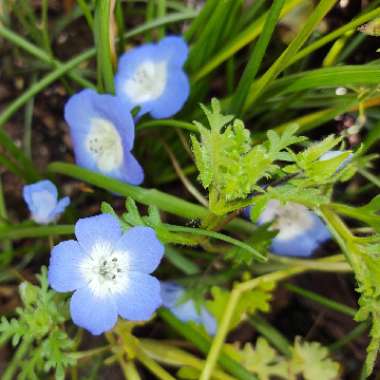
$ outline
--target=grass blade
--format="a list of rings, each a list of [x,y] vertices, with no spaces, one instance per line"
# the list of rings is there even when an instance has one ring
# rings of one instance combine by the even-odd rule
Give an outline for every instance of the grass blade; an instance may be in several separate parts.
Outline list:
[[[288,65],[290,61],[306,41],[316,27],[322,20],[336,2],[336,0],[322,0],[310,16],[302,29],[281,55],[259,80],[251,86],[251,92],[245,104],[244,109],[246,110],[251,107],[254,102],[255,102],[265,89],[284,69]]]
[[[240,80],[236,91],[232,99],[231,104],[230,112],[235,115],[239,116],[241,112],[251,85],[256,76],[261,64],[279,17],[282,8],[284,4],[285,0],[275,0],[272,5],[269,12],[257,43],[251,51],[250,57]]]

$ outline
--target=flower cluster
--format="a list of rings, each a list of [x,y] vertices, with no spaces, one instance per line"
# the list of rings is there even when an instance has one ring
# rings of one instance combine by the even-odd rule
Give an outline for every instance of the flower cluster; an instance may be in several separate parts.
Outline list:
[[[182,108],[189,95],[189,82],[183,68],[188,52],[188,48],[182,37],[171,36],[163,38],[158,44],[148,44],[129,50],[120,57],[118,68],[115,78],[116,95],[104,94],[99,94],[93,90],[84,90],[71,97],[65,107],[65,119],[70,128],[76,160],[79,165],[131,184],[138,185],[143,181],[144,175],[143,170],[131,152],[134,144],[135,124],[132,115],[132,111],[135,107],[139,108],[138,117],[148,113],[155,118],[164,118],[172,116]]]

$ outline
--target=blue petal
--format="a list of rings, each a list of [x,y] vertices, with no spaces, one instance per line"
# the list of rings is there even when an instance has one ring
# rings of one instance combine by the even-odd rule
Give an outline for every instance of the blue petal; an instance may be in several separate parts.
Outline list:
[[[114,246],[114,251],[123,251],[128,257],[128,270],[146,273],[151,273],[157,268],[164,254],[164,247],[157,238],[155,232],[152,228],[138,226],[130,229],[125,233],[123,235]]]
[[[145,44],[145,45],[138,47],[133,48],[128,51],[122,55],[119,59],[118,64],[118,68],[114,79],[115,81],[115,91],[117,96],[126,101],[126,103],[136,106],[137,104],[131,99],[127,96],[124,90],[125,82],[134,75],[137,68],[143,62],[146,60],[151,60],[156,61],[158,52],[154,44]]]
[[[130,112],[132,107],[117,97],[109,95],[101,95],[92,90],[87,89],[80,92],[69,99],[65,106],[65,121],[69,124],[77,163],[81,166],[91,170],[99,172],[95,159],[88,151],[86,147],[86,139],[91,127],[91,121],[96,118],[108,120],[116,129],[121,139],[124,152],[124,165],[130,172],[134,173],[136,169],[133,161],[130,168],[126,167],[131,160],[129,153],[134,144],[135,130],[134,122]],[[118,171],[114,171],[106,174],[122,180],[124,176]]]
[[[188,53],[188,48],[182,37],[170,36],[160,41],[158,44],[146,44],[140,47],[134,48],[124,53],[119,60],[118,69],[115,78],[115,82],[116,94],[130,104],[134,106],[140,106],[139,117],[149,111],[154,118],[164,118],[172,116],[182,108],[189,95],[190,89],[188,78],[182,68]],[[148,60],[156,62],[166,61],[167,77],[167,81],[165,89],[162,95],[157,99],[140,103],[137,102],[126,94],[124,87],[126,81],[134,75],[137,68],[143,62]]]
[[[171,310],[172,313],[180,320],[184,322],[192,321],[203,326],[209,335],[215,335],[217,326],[215,318],[210,314],[206,308],[203,305],[199,313],[196,308],[193,300],[189,299],[184,302],[180,299],[184,296],[184,289],[180,286],[171,282],[161,282],[161,294],[163,306]]]
[[[184,322],[192,321],[198,324],[202,324],[202,319],[195,306],[194,301],[190,299],[184,302],[178,304],[170,308],[170,309],[175,316],[180,320]],[[181,300],[177,300],[177,302],[181,302]]]
[[[183,71],[179,69],[175,71],[173,70],[168,76],[165,90],[161,97],[154,101],[144,104],[143,108],[150,109],[149,111],[153,118],[167,118],[175,114],[181,110],[189,95],[190,91],[190,87],[187,75]]]
[[[23,186],[23,197],[29,209],[32,213],[37,211],[36,210],[42,205],[36,205],[32,199],[32,195],[33,193],[45,191],[49,193],[56,199],[57,199],[57,189],[56,187],[51,181],[47,180],[43,180],[32,184]]]
[[[312,228],[307,231],[306,231],[310,237],[319,243],[323,243],[331,238],[331,234],[329,230],[325,224],[318,215],[313,214],[313,224]]]
[[[178,285],[174,283],[170,282],[162,282],[160,283],[161,289],[161,293],[162,303],[164,307],[170,308],[176,305],[178,300],[182,297],[184,293],[184,289]]]
[[[27,204],[32,216],[32,219],[38,223],[43,224],[47,224],[54,221],[55,217],[51,215],[57,204],[57,190],[55,186],[51,181],[47,180],[43,180],[36,183],[29,185],[24,186],[23,191],[23,197]]]
[[[307,233],[297,236],[290,239],[286,240],[275,237],[272,242],[271,248],[273,252],[280,255],[289,256],[295,256],[306,257],[311,256],[314,250],[318,247],[319,243],[314,239]]]
[[[80,273],[78,265],[85,256],[84,252],[80,245],[75,240],[69,240],[60,243],[53,248],[51,254],[48,272],[48,278],[50,286],[55,290],[59,292],[68,292],[82,287],[86,285],[85,281]]]
[[[120,180],[121,180],[133,185],[139,185],[143,182],[144,178],[144,172],[141,166],[134,156],[130,152],[124,151],[124,161],[123,166],[120,171]]]
[[[158,44],[158,48],[160,53],[162,57],[169,61],[170,65],[172,66],[182,67],[186,60],[188,55],[188,47],[185,41],[182,37],[176,36],[167,36],[161,40]]]
[[[125,290],[121,293],[115,296],[118,312],[123,318],[134,321],[149,320],[155,311],[161,304],[160,289],[160,284],[158,280],[150,275],[138,272],[131,272],[128,273],[128,284]]]
[[[69,197],[65,197],[58,201],[58,202],[54,210],[53,210],[51,214],[51,218],[54,220],[58,218],[64,211],[66,208],[70,203],[70,199]]]
[[[214,336],[216,333],[217,328],[217,324],[215,318],[209,313],[205,307],[202,307],[201,310],[201,316],[202,324],[209,335]]]
[[[71,299],[70,306],[70,310],[72,319],[75,324],[88,330],[94,335],[98,335],[110,330],[111,330],[117,321],[117,308],[113,298],[109,297],[100,298],[93,295],[87,287],[85,287],[75,291]]]
[[[122,236],[121,226],[118,220],[115,216],[107,214],[100,215],[79,219],[75,226],[75,234],[80,245],[87,252],[91,252],[93,245],[99,242],[109,242],[112,244],[116,243]]]

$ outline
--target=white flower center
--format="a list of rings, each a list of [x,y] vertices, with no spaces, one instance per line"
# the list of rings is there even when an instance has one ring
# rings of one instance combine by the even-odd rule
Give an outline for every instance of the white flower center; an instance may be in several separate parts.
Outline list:
[[[45,190],[32,193],[31,196],[33,204],[36,206],[36,212],[32,213],[32,218],[38,223],[46,223],[50,222],[49,217],[50,213],[53,211],[57,203],[57,199],[49,192]]]
[[[128,256],[125,252],[119,251],[114,251],[111,244],[107,242],[99,242],[94,245],[92,250],[89,254],[79,265],[80,271],[94,296],[103,298],[104,297],[123,292],[128,285]]]
[[[91,120],[91,127],[85,142],[87,151],[92,155],[95,160],[98,167],[101,172],[109,172],[119,168],[123,161],[123,148],[121,138],[115,127],[110,121],[104,119],[96,118]]]
[[[130,98],[137,104],[155,100],[161,96],[165,89],[167,78],[167,65],[165,61],[157,62],[157,63],[150,61],[146,61],[137,67],[132,77],[127,80],[125,84],[124,89],[129,98]]]
[[[302,234],[308,230],[311,229],[314,223],[312,214],[305,206],[295,203],[289,202],[283,206],[278,200],[271,200],[262,214],[259,221],[263,223],[267,222],[274,221],[272,228],[279,231],[276,237],[281,240],[287,240]]]

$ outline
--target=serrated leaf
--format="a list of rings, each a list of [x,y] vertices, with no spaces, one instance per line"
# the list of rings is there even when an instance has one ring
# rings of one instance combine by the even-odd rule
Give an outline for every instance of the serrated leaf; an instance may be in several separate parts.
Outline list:
[[[295,374],[302,373],[305,380],[335,380],[338,376],[340,367],[338,363],[329,358],[328,350],[317,342],[303,342],[299,339],[296,339],[293,351],[292,359],[290,364],[291,372]]]
[[[248,343],[244,346],[244,349],[240,352],[241,362],[249,371],[257,375],[260,380],[269,380],[273,378],[273,376],[283,378],[288,378],[288,364],[285,358],[279,356],[276,352],[268,343],[264,338],[260,337],[259,336],[254,349],[250,343]]]
[[[246,292],[241,296],[237,305],[234,311],[234,314],[229,327],[229,331],[233,329],[247,316],[252,314],[257,311],[268,312],[270,308],[270,303],[272,296],[271,292],[273,289],[274,284],[267,284],[265,286]],[[207,308],[211,312],[219,323],[223,318],[230,294],[228,291],[214,285],[211,289],[212,300],[206,301]]]

